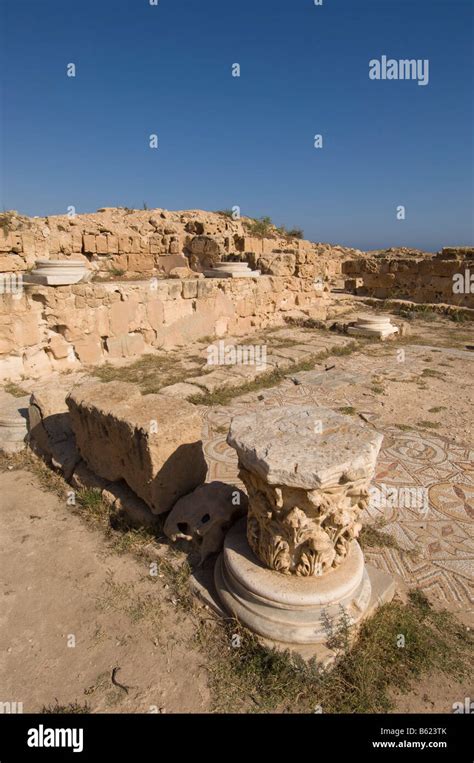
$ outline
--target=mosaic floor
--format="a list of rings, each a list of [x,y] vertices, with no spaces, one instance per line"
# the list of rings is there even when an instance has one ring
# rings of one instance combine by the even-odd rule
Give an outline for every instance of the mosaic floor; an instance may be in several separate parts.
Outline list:
[[[367,519],[374,521],[382,517],[387,523],[382,530],[395,537],[400,548],[383,547],[366,549],[366,559],[374,565],[395,575],[408,587],[418,587],[442,606],[472,615],[474,570],[474,449],[453,444],[441,436],[424,432],[406,432],[377,425],[377,429],[385,435],[378,461],[374,486],[385,492],[390,488],[404,489],[406,500],[371,502]],[[226,445],[225,438],[231,417],[240,411],[248,411],[257,407],[309,402],[330,406],[329,393],[322,385],[285,383],[280,386],[234,400],[229,406],[205,410],[204,444],[206,456],[210,465],[209,480],[217,479],[239,485],[235,451]],[[368,426],[374,426],[377,418],[368,410],[365,414]],[[426,498],[424,505],[412,497]]]

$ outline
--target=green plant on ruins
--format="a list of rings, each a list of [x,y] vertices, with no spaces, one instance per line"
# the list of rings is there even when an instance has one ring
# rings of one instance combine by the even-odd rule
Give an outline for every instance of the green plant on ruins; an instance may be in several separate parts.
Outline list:
[[[208,669],[214,709],[218,712],[264,712],[383,713],[394,709],[393,692],[408,692],[419,677],[437,672],[459,680],[468,676],[473,668],[472,635],[451,613],[434,611],[422,592],[415,590],[410,593],[406,604],[396,600],[379,608],[373,617],[365,622],[355,643],[341,656],[331,671],[324,671],[313,662],[307,662],[287,652],[277,652],[262,645],[257,638],[234,621],[202,621],[197,637],[198,642],[208,657]],[[332,635],[332,640],[342,645],[351,643],[344,622],[338,632]]]
[[[262,218],[256,219],[248,225],[249,232],[254,236],[259,237],[263,237],[270,236],[274,231],[274,227],[271,218],[268,216],[263,216]]]
[[[12,218],[11,213],[7,212],[3,212],[5,213],[0,214],[0,227],[5,237],[7,236],[10,231],[11,220]]]
[[[286,235],[290,238],[304,239],[304,233],[303,229],[299,228],[291,228],[286,231]]]

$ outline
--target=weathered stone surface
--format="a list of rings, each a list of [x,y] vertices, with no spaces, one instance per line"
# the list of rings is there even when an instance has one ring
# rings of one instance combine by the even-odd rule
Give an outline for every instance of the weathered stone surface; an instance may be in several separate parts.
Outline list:
[[[340,631],[341,626],[355,631],[365,617],[372,615],[377,606],[391,600],[395,591],[394,581],[387,574],[365,566],[362,552],[356,540],[352,545],[344,565],[321,577],[304,578],[293,576],[284,577],[275,571],[264,567],[249,547],[245,534],[245,519],[234,525],[226,535],[224,549],[215,566],[215,587],[224,606],[239,622],[282,648],[294,650],[296,645],[311,645],[311,648],[295,649],[306,659],[313,659],[327,668],[340,653],[340,648],[328,644]]]
[[[181,382],[165,387],[160,390],[160,394],[164,394],[186,399],[194,395],[198,394],[202,394],[202,389],[196,385],[186,382]]]
[[[139,529],[145,527],[154,529],[158,526],[159,520],[157,516],[153,514],[147,504],[136,495],[127,485],[122,482],[108,483],[106,487],[102,490],[102,499],[112,508],[114,513],[111,518],[111,523],[115,526],[124,522],[129,526]]]
[[[172,540],[183,539],[191,541],[198,547],[203,561],[211,554],[220,551],[227,531],[234,522],[246,512],[247,506],[247,498],[243,492],[231,485],[218,481],[199,486],[192,493],[181,498],[175,505],[167,518],[164,528],[165,534]]]
[[[51,372],[51,365],[47,355],[44,349],[27,348],[23,356],[23,367],[27,375],[33,378],[39,378]]]
[[[292,405],[279,408],[271,408],[237,416],[232,420],[227,443],[236,449],[242,464],[247,468],[260,474],[269,484],[276,485],[282,484],[310,490],[337,484],[358,474],[373,470],[383,436],[329,409],[312,405]]]
[[[0,389],[0,451],[9,454],[17,453],[21,451],[25,448],[25,438],[27,434],[27,418],[26,413],[28,402],[28,396],[20,398],[14,396]]]
[[[33,390],[28,411],[28,428],[30,445],[34,452],[43,457],[56,468],[61,471],[66,480],[69,480],[80,458],[71,424],[68,410],[65,400],[67,393],[65,389],[42,384]]]
[[[177,400],[167,395],[142,395],[134,385],[118,382],[104,384],[91,382],[76,387],[67,398],[73,428],[81,455],[91,469],[104,478],[113,482],[123,479],[134,492],[157,514],[170,510],[178,498],[192,490],[204,481],[207,469],[202,449],[201,434],[201,417],[197,408],[183,400]]]
[[[353,422],[347,417],[313,405],[295,405],[258,411],[237,416],[232,420],[227,442],[237,450],[241,477],[249,493],[248,540],[251,548],[267,567],[288,574],[292,573],[301,576],[321,575],[340,565],[361,528],[359,518],[368,501],[368,488],[375,469],[376,460],[382,441],[382,435]]]

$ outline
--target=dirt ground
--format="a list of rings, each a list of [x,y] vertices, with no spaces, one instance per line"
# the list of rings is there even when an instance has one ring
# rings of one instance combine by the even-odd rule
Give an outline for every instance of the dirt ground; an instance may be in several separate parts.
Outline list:
[[[128,554],[118,555],[112,552],[99,532],[94,532],[55,495],[41,490],[32,474],[23,470],[2,474],[2,554],[0,564],[2,613],[0,631],[2,701],[23,702],[23,712],[40,712],[44,706],[87,703],[94,712],[204,712],[210,706],[202,655],[190,647],[193,637],[193,626],[171,602],[160,580],[150,575],[149,567]],[[116,681],[128,687],[128,693],[112,684],[112,672],[117,666]]]
[[[206,657],[195,642],[197,619],[179,608],[162,580],[150,575],[149,563],[126,553],[117,555],[99,529],[89,526],[56,495],[43,489],[34,473],[24,470],[0,473],[2,513],[2,553],[0,561],[1,610],[0,619],[0,701],[22,702],[24,712],[40,711],[49,706],[87,703],[92,712],[152,712],[173,713],[212,712],[212,700],[207,678]],[[336,409],[345,407],[350,415],[364,415],[370,425],[383,429],[398,428],[438,434],[447,442],[469,446],[474,428],[472,373],[474,353],[466,347],[474,345],[474,330],[448,322],[416,320],[409,339],[393,344],[368,344],[352,354],[334,359],[337,375],[331,378],[327,362],[319,362],[314,369],[335,382],[321,386],[325,404]],[[440,675],[424,677],[409,694],[395,697],[395,712],[452,712],[452,704],[474,695],[474,688]],[[207,409],[213,433],[224,431],[230,408]],[[452,608],[464,623],[472,622],[472,609],[458,602]],[[297,390],[309,381],[301,378],[285,380],[277,390]],[[466,513],[473,519],[472,499],[465,497]],[[420,583],[414,570],[412,585]],[[313,375],[311,383],[320,386],[320,381]],[[472,460],[465,468],[472,475]],[[354,378],[344,382],[346,372]],[[256,391],[251,399],[263,396]],[[205,608],[199,616],[206,618]]]

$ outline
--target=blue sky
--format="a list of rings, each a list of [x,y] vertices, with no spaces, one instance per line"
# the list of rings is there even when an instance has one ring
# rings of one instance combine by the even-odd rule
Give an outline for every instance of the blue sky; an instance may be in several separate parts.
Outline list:
[[[320,7],[311,0],[162,0],[155,7],[143,0],[0,0],[2,12],[1,69],[3,76],[2,107],[2,207],[31,215],[62,214],[73,204],[79,214],[107,206],[221,209],[239,205],[244,215],[270,215],[277,224],[304,228],[306,238],[366,248],[409,245],[436,251],[443,245],[473,244],[473,147],[472,0],[324,0]],[[414,81],[370,81],[369,60],[385,55],[395,59],[429,59],[429,84],[423,88]],[[149,148],[149,134],[158,134],[159,149]],[[323,134],[323,149],[314,149],[314,134]],[[76,64],[76,78],[66,76],[67,63]],[[231,77],[233,63],[241,64],[241,77]],[[406,220],[397,220],[396,207],[405,206]]]

